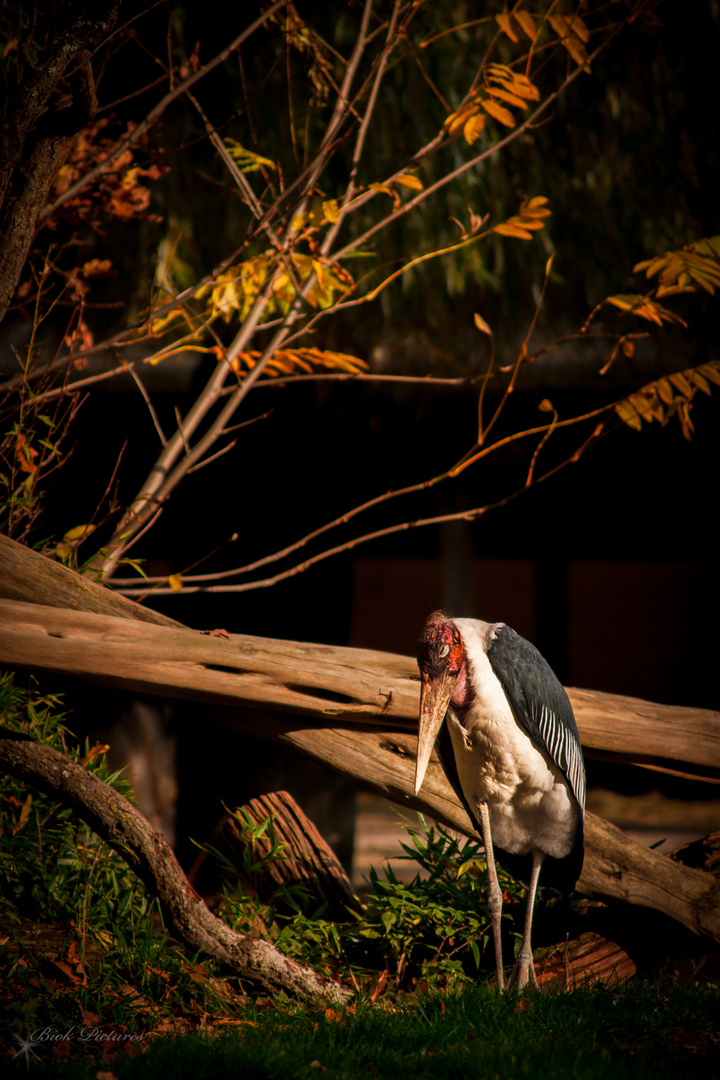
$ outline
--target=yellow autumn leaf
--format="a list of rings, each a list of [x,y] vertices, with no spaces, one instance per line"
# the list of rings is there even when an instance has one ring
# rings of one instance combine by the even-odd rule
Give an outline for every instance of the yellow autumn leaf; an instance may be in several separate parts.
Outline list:
[[[95,530],[96,526],[93,524],[87,524],[74,527],[66,532],[63,537],[63,543],[69,544],[79,540],[89,535]]]
[[[407,173],[395,178],[394,182],[415,190],[419,191],[423,190],[423,185],[419,178],[411,173]]]
[[[713,361],[699,366],[698,371],[702,373],[705,377],[714,383],[720,386],[720,361]]]
[[[491,98],[481,99],[480,103],[486,112],[500,123],[509,128],[515,127],[515,120],[509,110],[502,106]]]
[[[325,220],[332,224],[337,222],[339,214],[339,207],[336,199],[323,201],[322,208]]]
[[[648,422],[652,421],[654,415],[649,398],[644,394],[640,392],[632,395],[630,402],[640,416]]]
[[[711,391],[709,384],[702,374],[696,370],[688,371],[687,375],[691,382],[706,395],[710,395]]]
[[[526,110],[528,106],[522,98],[502,88],[493,86],[487,86],[487,94],[501,99],[516,107]]]
[[[470,116],[473,115],[474,106],[467,106],[459,110],[450,114],[446,119],[443,126],[447,131],[449,135],[454,135],[458,130],[464,126]]]
[[[495,226],[493,231],[501,235],[524,239],[532,239],[532,233],[517,225],[506,222]]]
[[[22,807],[18,823],[14,828],[14,832],[19,832],[26,824],[29,819],[32,807],[32,795],[29,794]]]
[[[659,396],[666,405],[670,405],[673,401],[675,396],[672,385],[668,380],[663,378],[657,381],[656,385]]]
[[[513,24],[514,20],[512,16],[508,14],[499,14],[495,16],[495,20],[500,28],[512,42],[517,43],[519,42],[519,37]]]
[[[260,170],[263,167],[275,170],[276,166],[272,161],[248,150],[235,140],[225,137],[224,141],[227,152],[233,161],[237,164],[241,171],[246,173]]]
[[[570,55],[580,67],[584,67],[586,71],[590,71],[590,66],[588,62],[587,50],[581,41],[577,38],[573,36],[569,36],[562,39],[562,43]]]
[[[485,125],[485,118],[480,113],[476,113],[468,119],[463,128],[463,134],[467,143],[471,145],[475,142],[483,130]]]
[[[486,81],[496,82],[512,93],[529,100],[539,100],[539,91],[528,77],[514,71],[507,66],[493,64],[488,66]]]
[[[168,582],[171,588],[174,592],[178,592],[182,590],[183,586],[182,582],[182,578],[180,574],[171,574],[168,578]]]
[[[679,324],[685,326],[687,325],[682,318],[644,295],[630,294],[621,294],[606,298],[606,302],[610,303],[621,310],[627,311],[660,325],[664,322]]]
[[[474,321],[477,328],[484,333],[492,336],[492,331],[490,327],[483,317],[476,313],[474,315]]]
[[[668,379],[683,395],[687,397],[692,395],[693,391],[692,385],[682,372],[679,372],[668,375]]]
[[[618,403],[614,408],[622,421],[635,430],[641,430],[642,426],[641,419],[629,401],[627,400]]]
[[[110,746],[107,744],[96,744],[91,747],[86,755],[82,758],[81,763],[85,767],[98,757],[99,757],[105,754],[110,750]]]
[[[533,17],[530,13],[522,9],[514,12],[515,21],[519,24],[526,35],[532,41],[534,41],[537,33]]]
[[[590,33],[585,23],[579,15],[551,15],[548,20],[558,36],[562,38],[570,34],[575,36],[585,43],[589,41]]]
[[[522,209],[523,213],[536,213],[539,217],[541,211],[543,216],[549,215],[552,211],[543,209],[549,201],[547,197],[541,196],[533,196],[527,203],[523,204]]]

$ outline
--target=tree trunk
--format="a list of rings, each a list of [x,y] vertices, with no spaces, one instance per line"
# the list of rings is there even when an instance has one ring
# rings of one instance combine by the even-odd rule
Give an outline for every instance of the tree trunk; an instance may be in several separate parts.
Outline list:
[[[104,3],[93,1],[57,7],[55,22],[47,26],[46,45],[35,67],[25,59],[22,82],[9,93],[0,128],[0,225],[0,321],[4,317],[18,283],[35,235],[39,215],[46,203],[51,186],[70,153],[80,130],[94,116],[97,106],[90,58],[94,49],[113,27],[117,12],[117,0]],[[70,103],[55,108],[55,101],[61,82],[71,93]]]

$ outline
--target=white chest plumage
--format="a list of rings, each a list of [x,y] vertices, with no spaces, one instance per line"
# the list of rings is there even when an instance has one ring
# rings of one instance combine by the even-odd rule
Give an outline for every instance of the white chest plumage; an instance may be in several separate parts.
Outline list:
[[[463,637],[469,677],[474,694],[471,704],[462,711],[462,721],[450,707],[447,717],[460,783],[470,805],[484,802],[488,805],[494,843],[511,854],[525,855],[535,849],[557,858],[565,857],[573,846],[579,818],[578,806],[569,794],[565,778],[549,757],[535,746],[516,719],[502,687],[487,657],[484,638],[492,632],[492,625],[473,620],[456,619],[456,623]]]

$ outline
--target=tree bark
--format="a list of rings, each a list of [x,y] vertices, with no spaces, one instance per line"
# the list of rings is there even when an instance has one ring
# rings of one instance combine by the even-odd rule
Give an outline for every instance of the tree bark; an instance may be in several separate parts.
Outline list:
[[[36,67],[23,57],[24,78],[9,94],[0,131],[0,231],[0,321],[4,317],[18,283],[36,232],[38,219],[56,175],[69,156],[79,132],[92,117],[98,108],[89,56],[113,27],[117,13],[117,0],[103,3],[92,0],[84,3],[66,3],[64,11],[58,6],[58,23],[47,28],[47,45]],[[63,80],[72,94],[70,103],[56,109],[52,101]]]
[[[158,898],[165,923],[171,933],[195,952],[200,950],[242,978],[250,980],[268,994],[284,991],[289,995],[320,1003],[342,1003],[351,993],[333,981],[322,978],[312,969],[286,958],[269,942],[237,933],[212,914],[189,883],[165,839],[128,800],[63,754],[0,727],[0,767],[18,779],[37,787],[73,810],[92,830],[121,855],[151,893]]]

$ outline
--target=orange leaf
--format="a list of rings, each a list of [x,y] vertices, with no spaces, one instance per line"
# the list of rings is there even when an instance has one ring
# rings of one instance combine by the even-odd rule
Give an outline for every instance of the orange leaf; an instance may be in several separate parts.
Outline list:
[[[480,113],[476,113],[466,122],[463,128],[463,134],[466,140],[469,145],[476,141],[485,126],[485,119]]]
[[[487,113],[503,125],[510,128],[515,127],[515,120],[509,110],[492,99],[482,99],[480,103]]]
[[[521,27],[527,37],[534,41],[537,33],[533,17],[529,12],[521,9],[514,13],[515,20]]]
[[[493,231],[501,235],[524,239],[532,239],[532,233],[516,225],[506,222],[495,226]]]
[[[505,90],[498,87],[488,86],[486,91],[491,95],[506,101],[510,104],[525,110],[527,109],[527,105],[522,98]]]
[[[515,43],[519,43],[519,37],[517,33],[515,21],[511,15],[507,14],[499,14],[495,16],[496,22],[502,31]]]

